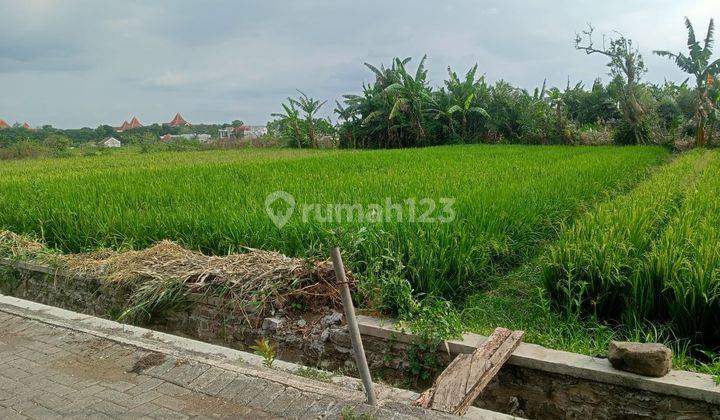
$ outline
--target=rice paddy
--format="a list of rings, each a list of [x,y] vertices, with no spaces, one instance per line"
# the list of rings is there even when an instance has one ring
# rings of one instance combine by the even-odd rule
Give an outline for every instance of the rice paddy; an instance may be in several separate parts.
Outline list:
[[[404,150],[360,151],[242,150],[140,154],[128,151],[104,156],[12,162],[0,166],[0,229],[30,235],[64,252],[85,252],[107,247],[119,250],[147,248],[167,238],[195,251],[221,256],[253,249],[276,251],[289,256],[326,259],[329,245],[341,245],[348,263],[361,281],[361,291],[379,295],[369,306],[402,315],[409,293],[420,300],[431,295],[453,300],[465,329],[487,334],[497,325],[527,330],[527,341],[588,354],[603,354],[610,338],[672,342],[677,350],[680,366],[698,368],[684,358],[688,348],[716,349],[720,342],[716,327],[720,319],[720,192],[720,154],[716,151],[698,150],[675,156],[658,147],[590,147],[478,145]],[[434,200],[451,197],[456,218],[449,223],[419,223],[411,220],[305,219],[299,208],[306,203],[349,203],[368,207],[388,199],[396,203],[427,198]],[[266,197],[277,190],[292,194],[297,207],[284,226],[278,227],[266,213]]]
[[[720,155],[716,152],[698,150],[680,157],[626,195],[601,205],[567,228],[556,243],[551,246],[544,264],[543,279],[559,309],[577,315],[584,315],[629,325],[641,325],[649,321],[668,326],[676,337],[711,347],[720,345],[717,326],[720,321],[720,223],[720,195],[720,182],[717,177],[720,166]]]
[[[582,209],[630,187],[669,156],[664,149],[652,147],[626,147],[456,146],[412,150],[358,151],[317,151],[261,150],[146,154],[128,153],[105,156],[16,162],[0,166],[0,228],[34,236],[65,252],[82,252],[102,247],[139,249],[167,238],[204,253],[226,255],[250,247],[281,252],[286,255],[326,258],[330,243],[341,245],[356,272],[362,275],[372,270],[399,270],[416,292],[454,298],[488,286],[488,279],[503,274],[539,252],[542,245],[556,236],[558,228]],[[292,195],[297,203],[347,203],[368,206],[388,199],[400,204],[409,199],[454,199],[455,220],[450,223],[416,223],[409,220],[372,222],[351,219],[336,223],[304,219],[298,210],[281,229],[272,222],[265,210],[265,196],[279,189]]]

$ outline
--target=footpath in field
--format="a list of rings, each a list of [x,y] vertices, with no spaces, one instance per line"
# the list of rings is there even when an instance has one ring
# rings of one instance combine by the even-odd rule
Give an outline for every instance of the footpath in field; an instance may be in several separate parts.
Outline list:
[[[0,419],[48,418],[254,418],[336,418],[366,414],[375,418],[450,418],[443,414],[409,406],[415,393],[379,386],[380,408],[364,405],[364,394],[356,388],[357,380],[346,378],[347,384],[326,383],[243,362],[258,356],[141,329],[0,295]],[[474,408],[469,415],[474,418],[510,418],[504,415]]]

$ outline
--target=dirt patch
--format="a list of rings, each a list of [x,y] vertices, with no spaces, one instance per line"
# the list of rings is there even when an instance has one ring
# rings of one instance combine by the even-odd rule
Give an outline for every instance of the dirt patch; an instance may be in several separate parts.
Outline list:
[[[75,352],[47,363],[47,368],[76,377],[107,382],[118,382],[123,381],[131,383],[137,383],[137,375],[128,372],[132,359],[131,354],[138,350],[124,349],[120,351],[111,349],[91,339],[89,342],[74,344],[84,346],[80,352]]]
[[[128,373],[134,373],[138,374],[149,368],[160,365],[166,360],[166,356],[164,354],[160,353],[153,352],[153,353],[146,354],[141,357],[135,363]]]

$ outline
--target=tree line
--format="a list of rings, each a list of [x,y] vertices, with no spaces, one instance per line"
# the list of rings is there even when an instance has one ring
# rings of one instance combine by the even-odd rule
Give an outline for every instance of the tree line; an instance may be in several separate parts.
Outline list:
[[[71,148],[80,149],[80,153],[89,155],[100,153],[95,147],[97,143],[110,137],[115,137],[124,145],[131,145],[138,146],[143,150],[171,148],[181,150],[192,150],[196,146],[195,142],[176,139],[169,145],[161,144],[160,137],[167,134],[175,135],[192,133],[197,134],[209,134],[217,137],[219,128],[243,126],[243,121],[235,120],[230,123],[218,124],[198,124],[176,127],[163,124],[154,124],[118,132],[116,128],[108,125],[102,125],[96,128],[62,129],[46,125],[36,128],[26,128],[18,124],[10,128],[0,129],[0,159],[15,159],[48,156],[62,157],[69,155]]]
[[[716,81],[720,70],[720,58],[713,61],[714,25],[712,18],[704,38],[698,39],[690,21],[686,18],[685,23],[688,34],[687,53],[658,50],[653,53],[673,60],[689,77],[684,82],[655,84],[642,81],[647,68],[636,43],[622,35],[604,36],[600,46],[595,43],[592,26],[577,35],[573,46],[580,52],[605,56],[611,80],[605,84],[598,79],[590,86],[569,83],[563,88],[543,86],[530,91],[514,86],[504,80],[488,83],[475,65],[462,75],[449,67],[441,87],[430,86],[424,56],[412,70],[411,58],[395,58],[389,67],[365,64],[375,77],[374,83],[363,84],[361,93],[344,95],[334,109],[339,121],[333,127],[328,120],[315,117],[324,103],[303,93],[297,98],[289,98],[274,124],[290,146],[315,148],[318,125],[333,134],[341,148],[384,148],[415,147],[461,143],[589,144],[600,143],[634,144],[686,142],[701,146],[718,144],[720,83]]]

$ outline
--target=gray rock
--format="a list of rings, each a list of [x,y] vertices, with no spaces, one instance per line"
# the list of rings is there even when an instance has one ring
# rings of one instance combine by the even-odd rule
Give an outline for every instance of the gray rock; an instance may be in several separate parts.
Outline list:
[[[274,318],[265,318],[263,321],[262,325],[262,329],[266,331],[275,331],[282,325],[283,321],[282,319]]]
[[[307,322],[303,319],[299,319],[301,320],[296,321],[296,325],[301,328],[306,326],[307,324]]]
[[[667,347],[661,344],[655,343],[643,343],[611,341],[608,354],[608,358],[613,367],[617,369],[626,371],[646,376],[661,377],[665,375],[671,370],[672,364],[672,351]]]
[[[343,317],[343,314],[339,312],[334,312],[322,318],[322,324],[326,326],[334,325],[336,324],[340,324],[341,321]]]

